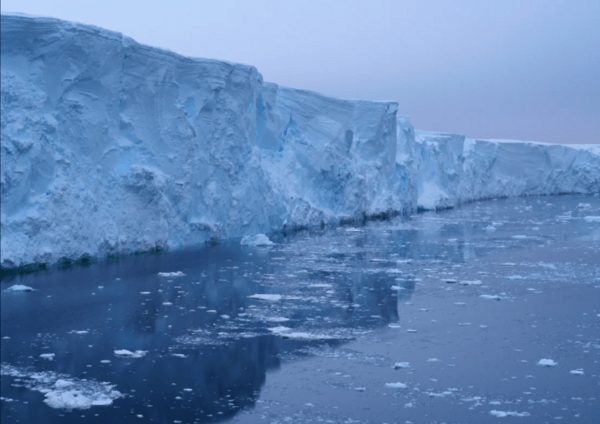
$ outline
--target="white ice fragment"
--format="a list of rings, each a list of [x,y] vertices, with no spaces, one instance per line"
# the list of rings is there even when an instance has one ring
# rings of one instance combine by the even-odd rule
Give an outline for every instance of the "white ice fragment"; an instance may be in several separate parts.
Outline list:
[[[394,329],[402,328],[400,327],[402,326],[398,323],[392,323],[388,324],[388,327]]]
[[[591,204],[587,203],[579,203],[577,206],[577,208],[582,209],[587,209],[591,208]]]
[[[54,360],[55,354],[53,353],[47,353],[43,354],[40,354],[40,357],[43,359],[50,360]]]
[[[522,412],[520,413],[512,411],[503,411],[494,410],[490,411],[490,414],[496,417],[502,418],[511,416],[512,417],[527,417],[531,415],[527,412]]]
[[[282,296],[278,294],[253,294],[255,295],[247,296],[251,299],[261,300],[272,301],[278,301],[282,299]]]
[[[440,362],[440,359],[436,358],[430,358],[426,361],[429,362]]]
[[[364,387],[355,387],[354,390],[357,391],[362,392],[366,391],[366,388]]]
[[[585,216],[584,219],[585,221],[590,222],[600,222],[600,216]]]
[[[141,295],[147,295],[151,294],[151,292],[140,292]]]
[[[493,225],[489,225],[484,228],[486,231],[491,232],[496,231],[496,227],[492,226]]]
[[[100,363],[107,364],[111,362],[111,360],[100,360]]]
[[[514,235],[510,237],[513,237],[511,238],[518,239],[526,239],[531,238],[525,235]]]
[[[570,373],[570,374],[577,375],[584,375],[584,373],[583,369],[580,368],[580,369],[571,370]]]
[[[34,290],[33,288],[28,286],[22,285],[17,284],[10,287],[5,290],[7,292],[30,292]]]
[[[90,333],[89,332],[89,330],[73,330],[68,333],[69,334],[76,334],[81,335]]]
[[[399,382],[395,382],[397,383],[385,383],[385,387],[387,388],[394,389],[403,389],[407,388],[407,385],[403,383]]]
[[[543,358],[545,359],[541,359],[537,364],[538,366],[549,367],[553,367],[557,365],[557,364],[558,363],[551,359],[549,359]]]
[[[172,356],[182,358],[187,358],[187,355],[178,353],[172,353]]]
[[[173,305],[171,304],[173,303],[169,302],[166,301],[162,303],[163,305],[168,306]]]
[[[396,369],[405,369],[410,367],[410,364],[407,362],[399,362],[395,363],[393,368]]]
[[[270,246],[275,244],[264,234],[255,234],[257,235],[243,237],[240,242],[241,245],[252,246]]]
[[[66,388],[64,387],[72,386],[74,383],[71,381],[66,380],[62,379],[58,379],[54,384],[55,387],[59,389]]]
[[[407,329],[406,332],[411,333],[417,333],[417,330],[415,329]]]
[[[276,326],[278,327],[268,328],[269,332],[270,331],[275,335],[290,339],[303,340],[329,340],[336,338],[328,335],[303,332],[295,332],[290,328],[283,326]]]
[[[180,271],[175,271],[177,272],[160,272],[159,271],[158,276],[165,277],[181,277],[186,275],[184,273]]]
[[[147,351],[137,350],[134,352],[124,349],[120,349],[122,350],[114,350],[115,357],[116,356],[120,357],[135,358],[140,358],[144,356],[149,352]]]
[[[308,288],[330,288],[334,286],[332,284],[322,283],[313,283],[315,284],[310,284],[309,283]]]
[[[478,280],[466,280],[459,283],[462,285],[471,286],[475,286],[482,285],[482,281]]]
[[[481,296],[480,294],[480,298],[490,300],[500,300],[502,299],[501,296],[497,295],[482,294]]]

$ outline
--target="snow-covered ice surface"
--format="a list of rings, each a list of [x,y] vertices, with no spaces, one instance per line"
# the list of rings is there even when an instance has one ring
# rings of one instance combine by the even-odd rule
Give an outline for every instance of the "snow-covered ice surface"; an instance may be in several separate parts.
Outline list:
[[[94,27],[54,19],[2,14],[1,232],[0,267],[9,268],[112,258],[135,252],[184,249],[194,245],[285,230],[428,209],[443,208],[478,199],[525,195],[600,192],[600,147],[470,139],[460,135],[415,131],[407,117],[398,116],[396,102],[348,101],[264,82],[255,67],[204,59],[187,58],[165,50],[142,45],[121,34]],[[599,215],[584,207],[586,221],[597,222]],[[490,222],[484,227],[490,232],[499,227]]]
[[[582,218],[600,215],[600,197],[572,195],[493,200],[355,227],[325,228],[272,237],[275,244],[267,249],[240,245],[238,241],[179,252],[133,256],[105,262],[3,278],[0,284],[0,308],[2,375],[0,421],[48,423],[160,422],[311,423],[432,423],[545,422],[598,423],[600,369],[600,225]],[[5,292],[6,288],[19,284],[38,289],[24,294]],[[551,359],[557,366],[538,366],[540,359]],[[178,274],[178,278],[160,276],[165,272]],[[81,412],[78,402],[91,408]]]

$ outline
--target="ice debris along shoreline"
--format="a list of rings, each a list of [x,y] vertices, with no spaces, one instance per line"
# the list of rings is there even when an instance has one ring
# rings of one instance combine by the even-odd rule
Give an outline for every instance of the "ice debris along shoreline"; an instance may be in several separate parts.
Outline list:
[[[3,14],[1,18],[2,86],[1,183],[1,267],[5,269],[165,249],[176,249],[221,239],[239,238],[294,228],[344,222],[348,220],[449,207],[468,201],[508,196],[600,192],[600,146],[469,139],[461,135],[415,131],[408,117],[398,116],[396,102],[349,101],[267,83],[254,67],[211,60],[190,58],[140,44],[119,33],[56,19]],[[598,217],[590,214],[585,220],[594,224]]]

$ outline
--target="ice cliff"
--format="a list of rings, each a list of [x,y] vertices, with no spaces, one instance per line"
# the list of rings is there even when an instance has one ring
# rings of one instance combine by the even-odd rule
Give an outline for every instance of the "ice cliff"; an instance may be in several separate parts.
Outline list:
[[[266,83],[254,67],[211,60],[189,58],[140,44],[120,34],[89,26],[54,19],[2,14],[1,29],[1,266],[5,268],[165,248],[182,248],[214,239],[230,238],[389,213],[449,207],[465,201],[504,196],[600,192],[600,147],[467,139],[459,135],[415,131],[407,117],[397,116],[397,105],[392,102],[349,101]]]

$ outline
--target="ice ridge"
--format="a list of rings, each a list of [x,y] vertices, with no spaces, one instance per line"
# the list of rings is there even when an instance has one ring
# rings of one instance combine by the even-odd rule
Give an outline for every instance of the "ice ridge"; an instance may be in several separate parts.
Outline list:
[[[7,268],[168,248],[177,249],[218,239],[229,239],[292,228],[332,223],[369,216],[453,206],[465,201],[504,196],[600,192],[600,147],[469,139],[459,135],[415,131],[407,117],[398,116],[395,102],[349,101],[267,83],[254,67],[213,60],[190,58],[140,44],[123,35],[100,28],[47,18],[3,13],[1,20],[1,268]]]

